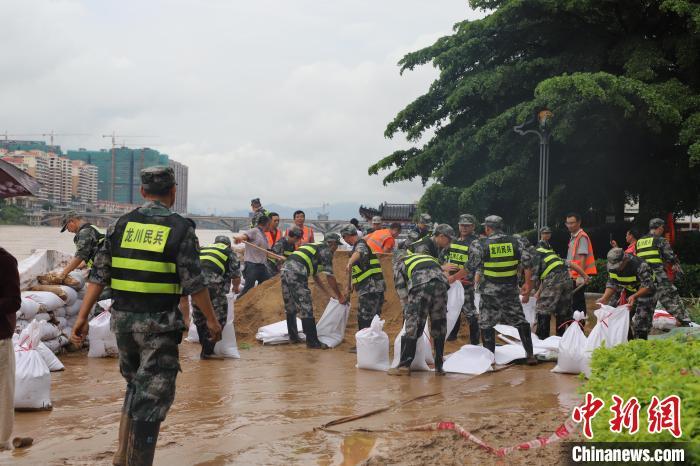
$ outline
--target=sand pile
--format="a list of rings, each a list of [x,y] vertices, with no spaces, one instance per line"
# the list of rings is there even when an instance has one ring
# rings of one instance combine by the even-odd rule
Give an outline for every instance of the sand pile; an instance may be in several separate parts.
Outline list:
[[[255,335],[259,327],[285,319],[284,308],[281,290],[280,278],[278,276],[249,291],[235,303],[235,326],[238,340],[244,342],[251,343],[255,342]],[[392,339],[401,329],[403,322],[402,310],[398,296],[394,288],[393,275],[391,264],[391,256],[387,255],[380,258],[387,289],[385,296],[385,301],[382,311],[382,319],[386,320],[385,330]],[[346,251],[336,251],[334,258],[334,273],[343,291],[347,285],[347,276],[345,269],[350,253]],[[312,279],[308,281],[312,294],[315,318],[318,322],[330,298],[318,288]],[[354,343],[354,336],[357,331],[357,297],[354,293],[351,300],[351,310],[348,322],[344,344]],[[320,279],[325,280],[322,274]]]

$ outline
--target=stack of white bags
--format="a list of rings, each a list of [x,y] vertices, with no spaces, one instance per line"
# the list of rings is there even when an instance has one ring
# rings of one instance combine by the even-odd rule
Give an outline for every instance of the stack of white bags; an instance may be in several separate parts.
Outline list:
[[[34,320],[21,333],[13,338],[15,345],[15,384],[14,405],[15,409],[51,409],[51,377],[50,372],[64,369],[63,365],[41,340],[43,329],[40,321]]]

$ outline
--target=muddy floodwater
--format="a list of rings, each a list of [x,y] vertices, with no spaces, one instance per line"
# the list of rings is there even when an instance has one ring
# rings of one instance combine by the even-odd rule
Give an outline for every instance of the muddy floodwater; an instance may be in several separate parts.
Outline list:
[[[166,465],[286,464],[358,464],[375,455],[386,460],[381,454],[405,443],[428,441],[436,434],[402,432],[405,428],[433,421],[452,420],[478,432],[486,441],[498,446],[506,446],[549,434],[564,420],[577,400],[576,389],[579,383],[575,376],[550,373],[551,363],[534,367],[514,366],[499,372],[475,377],[453,374],[437,378],[431,373],[415,373],[410,377],[390,377],[384,373],[354,369],[355,356],[343,350],[309,351],[300,346],[268,347],[257,346],[241,350],[241,360],[199,361],[197,344],[183,342],[180,348],[183,373],[178,378],[176,400],[162,428],[155,464]],[[115,448],[124,386],[116,359],[88,359],[83,352],[62,356],[67,370],[52,374],[53,412],[21,412],[16,414],[15,435],[34,437],[36,443],[30,448],[0,455],[0,464],[109,464]],[[334,419],[386,407],[400,401],[431,393],[438,395],[396,407],[379,414],[334,427],[332,433],[313,429]],[[552,453],[541,451],[518,455],[526,463],[550,463]],[[497,461],[472,445],[475,459]],[[411,463],[410,458],[393,458],[400,463]]]

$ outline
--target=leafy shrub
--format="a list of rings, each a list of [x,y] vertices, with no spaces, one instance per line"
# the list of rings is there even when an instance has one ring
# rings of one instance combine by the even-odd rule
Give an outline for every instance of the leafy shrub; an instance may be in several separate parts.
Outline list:
[[[636,340],[610,348],[600,347],[594,351],[591,363],[592,374],[590,378],[580,389],[582,393],[590,392],[605,402],[605,406],[592,421],[594,441],[600,442],[613,441],[654,442],[675,441],[674,437],[667,431],[651,435],[647,430],[647,411],[653,394],[662,399],[670,395],[678,395],[681,399],[681,415],[682,437],[676,441],[690,442],[690,453],[696,460],[700,460],[700,384],[697,379],[700,375],[700,340],[682,334],[669,339]],[[609,430],[609,424],[612,414],[610,410],[614,393],[626,401],[634,395],[640,403],[639,431],[632,436],[625,430],[621,433],[614,433]]]

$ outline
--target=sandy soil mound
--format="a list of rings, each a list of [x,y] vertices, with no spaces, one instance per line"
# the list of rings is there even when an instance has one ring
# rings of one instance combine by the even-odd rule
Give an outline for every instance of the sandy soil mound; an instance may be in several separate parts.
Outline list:
[[[280,280],[278,276],[249,291],[236,302],[235,313],[235,325],[238,341],[250,343],[255,342],[255,335],[259,327],[285,319]],[[391,256],[386,255],[380,258],[386,284],[385,302],[382,311],[382,318],[386,321],[385,331],[393,338],[401,329],[403,322],[402,311],[398,296],[394,288],[393,275],[391,264]],[[349,256],[348,251],[336,251],[334,258],[334,273],[343,290],[347,284],[347,277],[345,270]],[[316,287],[312,279],[308,281],[312,294],[315,315],[317,322],[328,303],[329,297]],[[354,293],[351,300],[351,311],[347,326],[344,344],[349,342],[354,344],[354,335],[357,331],[357,297]]]

